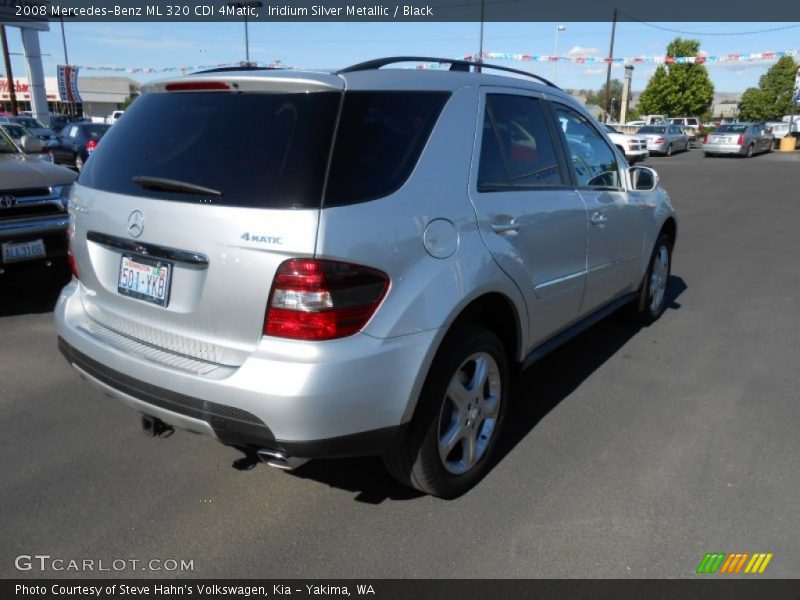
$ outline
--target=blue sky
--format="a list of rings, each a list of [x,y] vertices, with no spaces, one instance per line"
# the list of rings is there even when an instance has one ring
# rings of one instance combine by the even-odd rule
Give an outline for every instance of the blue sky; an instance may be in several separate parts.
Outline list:
[[[314,67],[337,67],[380,56],[407,54],[458,57],[478,51],[478,23],[250,23],[251,59],[267,62],[280,58],[284,65]],[[243,23],[67,23],[66,30],[70,62],[79,65],[105,65],[125,67],[174,67],[234,62],[244,59]],[[712,55],[800,49],[800,23],[657,23],[658,27],[705,34],[684,37],[698,37],[702,43],[702,49]],[[484,51],[553,54],[557,23],[486,23],[484,34]],[[679,35],[641,23],[622,21],[617,28],[615,56],[662,55],[669,41]],[[610,37],[610,23],[564,23],[566,30],[559,35],[559,54],[607,55]],[[772,62],[710,64],[708,68],[717,91],[736,92],[755,84]],[[605,83],[605,65],[559,64],[557,82],[561,87],[597,89]],[[46,76],[54,76],[56,65],[64,62],[60,26],[55,23],[40,36]],[[656,65],[636,65],[633,90],[642,90]],[[533,71],[549,78],[553,76],[553,66],[545,63],[509,63],[504,64]],[[20,34],[11,28],[9,38],[11,52],[21,52]],[[25,76],[23,57],[15,56],[11,62],[16,76]],[[143,81],[164,76],[136,74],[134,78]],[[84,72],[85,75],[113,75],[106,72]],[[613,76],[622,78],[620,67],[614,69]],[[790,25],[794,27],[777,31],[764,31]]]

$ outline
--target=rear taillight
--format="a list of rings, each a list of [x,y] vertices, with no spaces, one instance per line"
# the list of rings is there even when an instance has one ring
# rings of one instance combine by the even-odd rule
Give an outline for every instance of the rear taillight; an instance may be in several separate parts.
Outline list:
[[[67,254],[67,261],[71,271],[72,275],[76,280],[80,279],[75,258],[72,249],[72,244],[75,232],[75,227],[71,223],[67,230],[67,239],[68,243]]]
[[[704,144],[708,143],[708,136],[706,136],[708,135],[704,136],[703,141]]]
[[[334,261],[309,259],[290,259],[281,264],[275,277],[267,309],[263,333],[270,336],[307,340],[327,340],[349,336],[361,330],[373,315],[387,292],[390,278],[384,273],[367,267]]]
[[[656,144],[659,144],[664,142],[665,140],[665,138],[657,138],[655,141]]]
[[[744,142],[744,138],[743,134],[740,134],[738,138],[737,143],[738,145],[742,145]]]
[[[85,146],[87,153],[91,154],[94,151],[98,144],[97,140],[92,139],[87,142]]]

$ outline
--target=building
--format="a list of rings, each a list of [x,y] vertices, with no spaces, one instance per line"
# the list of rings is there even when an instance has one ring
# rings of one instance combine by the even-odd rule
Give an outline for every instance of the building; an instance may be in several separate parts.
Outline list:
[[[132,95],[138,95],[140,88],[139,82],[127,77],[90,77],[78,76],[78,89],[83,103],[76,106],[78,113],[88,117],[107,117],[113,111],[119,109],[126,99]],[[68,112],[71,108],[60,102],[56,77],[44,77],[47,103],[50,112],[56,114]],[[20,77],[15,79],[15,89],[20,111],[31,111],[31,88],[27,78]],[[10,98],[7,80],[3,77],[0,81],[0,102],[3,106],[3,110],[8,110]]]

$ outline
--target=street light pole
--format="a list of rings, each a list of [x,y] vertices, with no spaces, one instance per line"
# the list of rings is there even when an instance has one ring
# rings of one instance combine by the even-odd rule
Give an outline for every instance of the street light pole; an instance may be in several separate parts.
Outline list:
[[[476,72],[481,72],[481,67],[480,65],[483,61],[483,51],[484,29],[485,4],[485,0],[481,0],[480,32],[479,35],[479,51],[477,59],[478,66],[476,68]]]
[[[558,59],[559,37],[559,33],[565,30],[567,28],[563,25],[558,25],[556,30],[555,43],[555,47],[554,52],[555,60],[553,66],[553,83],[556,83],[557,73]]]
[[[607,73],[605,91],[605,104],[604,109],[607,115],[608,114],[611,94],[610,89],[612,62],[609,62],[607,68]],[[609,60],[613,62],[615,33],[618,15],[618,10],[615,8],[613,12],[613,20],[610,45]]]

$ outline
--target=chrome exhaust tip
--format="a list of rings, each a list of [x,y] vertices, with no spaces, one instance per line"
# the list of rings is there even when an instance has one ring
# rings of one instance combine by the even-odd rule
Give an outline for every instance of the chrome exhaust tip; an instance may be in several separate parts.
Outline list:
[[[279,451],[268,449],[262,449],[257,451],[258,459],[272,467],[285,470],[293,470],[305,464],[310,459],[290,457]]]

